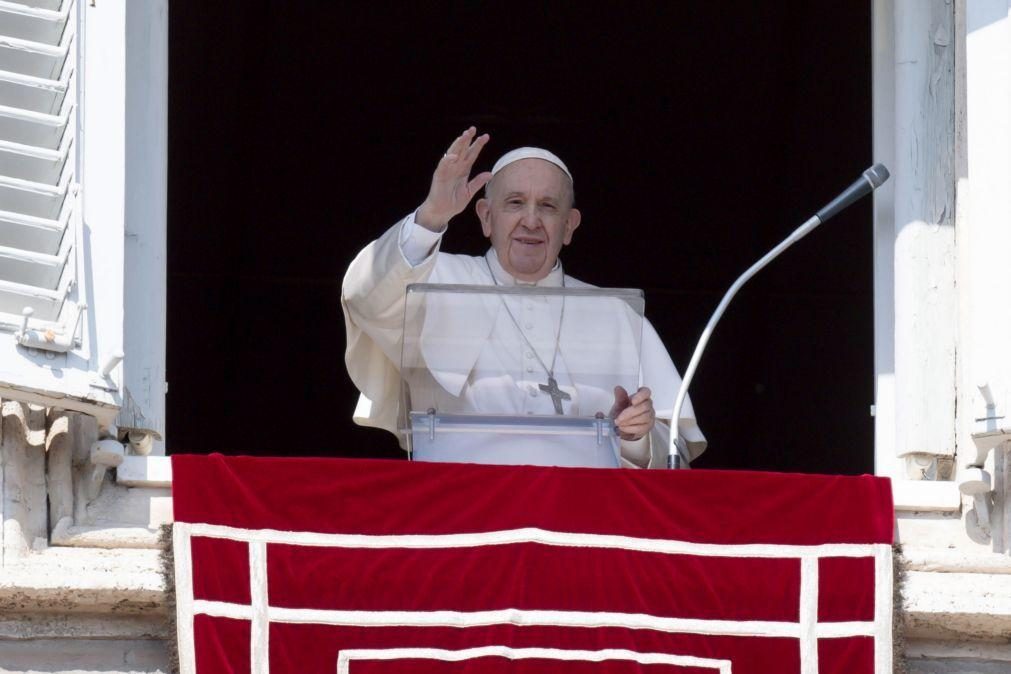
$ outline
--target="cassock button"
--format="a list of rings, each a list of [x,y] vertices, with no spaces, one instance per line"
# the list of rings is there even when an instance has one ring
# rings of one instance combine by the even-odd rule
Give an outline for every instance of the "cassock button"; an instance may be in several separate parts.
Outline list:
[[[527,358],[531,358],[533,357],[533,353],[529,351],[525,353],[526,357]]]
[[[530,396],[533,397],[537,397],[538,394],[536,390],[531,389],[530,392]]]
[[[533,368],[531,367],[527,367],[526,370],[528,373],[532,373],[533,372]]]

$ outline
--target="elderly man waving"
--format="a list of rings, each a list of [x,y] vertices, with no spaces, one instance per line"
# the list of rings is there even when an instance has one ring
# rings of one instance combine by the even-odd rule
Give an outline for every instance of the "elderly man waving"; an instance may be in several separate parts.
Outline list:
[[[342,298],[347,334],[346,363],[350,376],[362,394],[354,421],[397,433],[400,376],[397,370],[403,336],[403,317],[407,284],[423,282],[503,286],[590,287],[564,274],[558,257],[563,246],[570,244],[582,218],[575,206],[572,174],[558,156],[538,148],[519,148],[502,156],[490,171],[470,176],[475,162],[490,138],[471,127],[454,140],[434,170],[429,194],[419,208],[366,247],[351,264],[344,280]],[[651,325],[645,321],[642,336],[641,387],[632,394],[616,386],[611,414],[621,439],[621,455],[625,465],[644,467],[661,463],[658,458],[665,455],[670,412],[657,414],[652,398],[655,390],[669,406],[680,382],[676,369]],[[475,203],[484,235],[490,239],[491,249],[481,258],[440,252],[441,242],[451,219],[463,211],[483,187],[486,195]],[[687,454],[693,457],[702,452],[706,445],[689,402],[682,412],[680,427]],[[557,388],[550,359],[537,357],[551,387]],[[556,413],[564,413],[558,397],[551,393]]]

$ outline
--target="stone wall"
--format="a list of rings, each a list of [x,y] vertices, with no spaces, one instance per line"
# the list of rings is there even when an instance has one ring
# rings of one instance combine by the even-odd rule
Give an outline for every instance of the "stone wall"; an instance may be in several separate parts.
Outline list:
[[[4,401],[0,429],[0,515],[3,523],[0,551],[0,672],[169,672],[166,596],[160,565],[157,528],[171,517],[170,493],[165,475],[158,482],[147,478],[147,470],[129,471],[138,464],[168,466],[166,457],[126,457],[122,480],[108,467],[108,455],[92,455],[100,435],[94,418],[12,401]]]

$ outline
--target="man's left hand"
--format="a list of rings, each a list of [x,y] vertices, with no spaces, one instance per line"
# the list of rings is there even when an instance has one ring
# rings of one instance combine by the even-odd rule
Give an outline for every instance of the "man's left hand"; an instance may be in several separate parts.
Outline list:
[[[656,417],[650,389],[646,387],[640,387],[631,397],[621,385],[614,388],[615,402],[611,410],[611,416],[622,439],[631,441],[638,440],[647,434],[655,426]]]

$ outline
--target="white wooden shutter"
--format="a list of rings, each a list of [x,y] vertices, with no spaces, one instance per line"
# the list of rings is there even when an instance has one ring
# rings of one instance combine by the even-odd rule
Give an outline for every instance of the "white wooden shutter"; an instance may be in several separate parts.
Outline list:
[[[110,365],[121,348],[108,339],[104,350],[97,335],[111,332],[98,329],[85,301],[89,294],[87,266],[91,264],[82,248],[83,235],[82,132],[82,18],[79,0],[0,0],[0,397],[83,411],[97,416],[104,425],[112,422],[121,403],[117,372],[111,367],[103,374],[103,359]],[[91,253],[96,260],[104,253],[99,249]],[[121,322],[122,306],[114,312]]]
[[[0,0],[0,397],[92,413],[103,426],[114,423],[121,429],[139,429],[154,437],[164,433],[166,163],[167,151],[167,3],[163,0],[132,1],[114,0]]]
[[[20,331],[26,309],[32,311],[28,326],[44,336],[42,350],[67,351],[79,345],[77,266],[79,195],[77,183],[77,24],[73,0],[25,0],[14,2],[0,0],[0,330]]]

